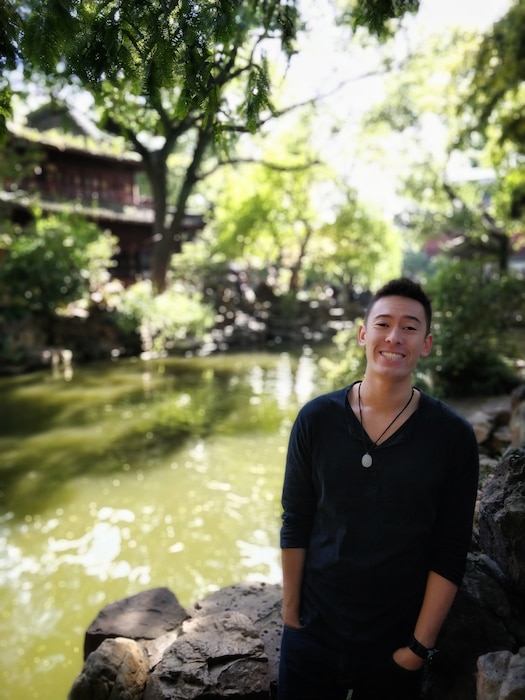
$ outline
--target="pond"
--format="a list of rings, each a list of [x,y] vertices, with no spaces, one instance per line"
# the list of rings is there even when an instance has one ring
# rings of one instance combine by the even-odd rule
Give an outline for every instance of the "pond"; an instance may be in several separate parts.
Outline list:
[[[65,698],[82,665],[82,650],[85,630],[104,604],[155,586],[169,586],[185,608],[218,588],[243,580],[280,582],[280,491],[289,429],[299,406],[325,388],[317,372],[317,355],[307,347],[298,353],[281,352],[151,361],[123,361],[78,368],[63,368],[0,380],[0,697],[12,700]]]

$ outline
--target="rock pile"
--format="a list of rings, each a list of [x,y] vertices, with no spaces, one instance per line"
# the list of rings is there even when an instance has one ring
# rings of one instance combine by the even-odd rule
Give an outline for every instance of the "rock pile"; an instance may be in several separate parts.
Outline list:
[[[191,700],[199,698],[210,700],[223,698],[251,700],[268,699],[275,688],[281,630],[281,586],[262,583],[232,585],[210,595],[186,611],[179,604],[174,594],[166,588],[148,590],[126,599],[106,606],[88,628],[85,641],[85,663],[69,694],[69,700]]]

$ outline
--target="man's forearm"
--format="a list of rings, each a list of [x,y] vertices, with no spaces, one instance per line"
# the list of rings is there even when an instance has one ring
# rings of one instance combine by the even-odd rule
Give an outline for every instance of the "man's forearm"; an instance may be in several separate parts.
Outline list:
[[[422,605],[414,631],[414,635],[418,641],[429,649],[435,645],[439,632],[446,618],[451,607],[457,592],[458,586],[449,580],[432,571],[429,574],[424,599]]]
[[[431,571],[428,576],[425,594],[414,630],[414,636],[418,642],[427,648],[432,648],[435,644],[440,630],[452,605],[458,588],[456,584],[436,573]],[[398,664],[406,668],[414,669],[419,667],[425,662],[406,647],[402,647],[395,652],[394,658]]]
[[[300,618],[301,590],[306,552],[305,548],[283,548],[282,553],[283,593],[283,607],[282,612],[284,624],[291,627],[297,627],[301,625]]]

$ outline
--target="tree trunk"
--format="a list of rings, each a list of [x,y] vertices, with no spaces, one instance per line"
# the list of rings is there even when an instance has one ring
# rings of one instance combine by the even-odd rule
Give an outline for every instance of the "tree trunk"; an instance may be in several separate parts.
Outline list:
[[[152,234],[153,248],[150,274],[154,290],[162,292],[165,288],[165,267],[163,261],[164,250],[170,247],[166,224],[167,212],[167,160],[169,153],[164,149],[153,152],[143,151],[142,156],[147,176],[151,186],[154,209],[154,219],[152,227]]]
[[[299,290],[299,274],[302,268],[303,260],[305,256],[308,243],[313,231],[308,222],[302,220],[302,222],[305,227],[306,231],[300,246],[300,250],[295,264],[292,266],[289,287],[289,292],[297,293]]]
[[[172,254],[181,252],[183,238],[182,223],[185,215],[187,202],[198,179],[197,171],[203,159],[207,147],[211,139],[212,133],[210,129],[200,128],[193,154],[192,162],[186,171],[183,183],[179,191],[175,210],[171,222],[167,222],[167,153],[164,162],[164,168],[158,170],[165,175],[162,182],[159,177],[159,173],[151,173],[150,178],[152,183],[155,199],[155,212],[154,235],[151,275],[154,293],[158,294],[163,292],[166,288],[168,270]],[[158,180],[158,190],[155,190],[154,180]],[[158,195],[163,201],[156,201]]]

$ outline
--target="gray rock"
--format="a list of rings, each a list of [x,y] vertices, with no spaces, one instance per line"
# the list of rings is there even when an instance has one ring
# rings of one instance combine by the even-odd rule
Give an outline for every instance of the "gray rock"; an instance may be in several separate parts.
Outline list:
[[[178,628],[152,640],[148,640],[144,642],[144,648],[148,656],[149,666],[151,670],[160,662],[165,652],[168,648],[180,635],[182,629]]]
[[[478,661],[477,694],[477,700],[525,700],[525,646],[515,656],[509,651],[505,651],[487,654],[481,657]]]
[[[499,700],[525,700],[525,646],[519,653],[514,655],[510,660],[506,676],[503,681],[500,689]]]
[[[230,586],[213,593],[195,604],[188,612],[191,617],[197,617],[230,610],[240,612],[246,615],[260,635],[269,663],[270,682],[277,680],[281,638],[282,634],[282,586],[275,584],[261,583],[241,583]]]
[[[518,591],[525,591],[525,451],[517,448],[508,452],[497,466],[492,476],[484,485],[481,496],[478,519],[479,527],[479,541],[481,549],[496,562]]]
[[[162,587],[144,591],[122,600],[110,604],[101,610],[86,632],[84,647],[84,659],[102,643],[106,638],[125,637],[136,640],[152,640],[176,629],[187,616],[185,609],[181,606],[174,594],[167,588]]]
[[[107,641],[124,634],[131,640],[138,640],[150,675],[147,685],[147,696],[150,700],[208,698],[268,698],[274,689],[277,675],[282,625],[281,616],[282,586],[262,583],[239,583],[220,590],[199,601],[187,611],[183,610],[172,593],[166,589],[153,589],[106,606],[90,626],[86,636],[86,648],[93,647],[97,650],[88,654],[81,676],[75,683],[75,697],[70,700],[86,700],[93,692],[93,680],[86,686],[86,673],[91,679],[93,665],[96,661],[99,680],[106,690],[112,685],[104,681],[106,675],[101,669],[107,655],[99,656],[98,651],[107,649]],[[78,695],[87,687],[86,695]],[[114,664],[109,658],[110,669]]]
[[[485,443],[492,433],[493,427],[493,423],[492,416],[484,410],[478,410],[466,416],[469,422],[470,422],[473,428],[478,444],[482,444]]]
[[[267,698],[269,689],[268,662],[259,634],[247,616],[239,612],[231,611],[195,617],[184,622],[182,626],[182,633],[165,652],[161,661],[150,675],[142,700],[194,700],[198,698]]]
[[[149,669],[146,655],[140,644],[130,639],[117,638],[104,640],[96,650],[89,655],[84,664],[82,671],[75,681],[68,696],[68,700],[135,700],[142,700],[143,693],[148,679]]]
[[[495,562],[481,552],[469,553],[464,578],[451,610],[438,638],[437,646],[442,650],[433,668],[429,683],[433,687],[428,696],[434,700],[473,700],[476,696],[476,666],[478,657],[489,652],[515,649],[525,641],[525,624],[521,599],[509,589],[505,577]]]
[[[521,446],[525,447],[525,384],[518,386],[511,394],[510,409],[510,416],[509,425],[511,437],[511,446],[516,448]]]
[[[493,652],[480,656],[477,663],[477,681],[476,686],[477,698],[480,700],[498,700],[500,691],[501,685],[507,674],[509,664],[512,654],[510,651],[501,651],[499,652]]]

